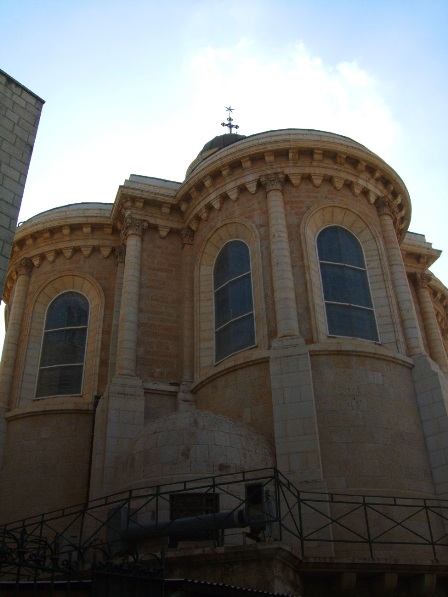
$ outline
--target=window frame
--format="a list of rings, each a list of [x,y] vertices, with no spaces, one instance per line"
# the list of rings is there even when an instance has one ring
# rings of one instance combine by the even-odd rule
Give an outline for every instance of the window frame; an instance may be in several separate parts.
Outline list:
[[[250,247],[247,242],[239,238],[232,238],[225,242],[216,253],[213,263],[212,272],[212,285],[213,307],[213,331],[214,363],[216,365],[233,355],[237,354],[257,346],[257,333],[255,317],[255,303],[254,294],[253,271]],[[234,281],[248,275],[250,279],[251,299],[252,307],[251,311],[230,320],[217,328],[216,321],[216,292],[223,288]],[[216,289],[215,288],[215,269],[217,260],[226,247],[231,243],[237,242],[244,244],[248,252],[249,270],[230,279]],[[217,357],[217,331],[221,330],[225,327],[240,319],[247,317],[248,315],[252,315],[252,320],[254,343],[231,352],[220,358]]]
[[[328,336],[338,338],[350,338],[368,341],[377,344],[381,343],[378,324],[372,290],[370,285],[369,272],[363,246],[357,236],[349,229],[336,223],[332,223],[319,229],[315,237],[315,247],[317,258],[319,271],[320,285],[326,327]],[[365,273],[365,281],[372,307],[367,307],[363,305],[327,300],[325,296],[324,282],[321,264],[333,265],[342,268],[345,273],[346,269],[361,271]],[[370,311],[373,315],[376,333],[376,339],[364,337],[357,335],[345,335],[333,333],[330,330],[327,311],[327,304],[337,305],[349,308],[352,307],[366,311]],[[343,229],[355,239],[360,249],[364,265],[364,268],[341,262],[332,262],[326,261],[320,258],[319,249],[319,238],[323,231],[329,228],[334,228]],[[350,316],[351,323],[353,328],[353,320]]]
[[[89,298],[84,293],[74,289],[67,289],[58,293],[48,304],[45,310],[40,346],[37,372],[34,391],[34,400],[40,400],[48,398],[75,396],[82,396],[86,371],[86,361],[89,332],[89,327],[92,308]],[[37,396],[37,392],[39,383],[40,370],[66,366],[79,366],[81,363],[65,363],[62,365],[41,366],[42,356],[46,332],[62,331],[68,329],[86,329],[83,354],[82,368],[82,372],[79,392],[47,394],[41,396]],[[47,318],[49,311],[56,300],[63,295],[70,293],[81,295],[88,303],[87,323],[82,326],[70,326],[58,328],[46,329]]]

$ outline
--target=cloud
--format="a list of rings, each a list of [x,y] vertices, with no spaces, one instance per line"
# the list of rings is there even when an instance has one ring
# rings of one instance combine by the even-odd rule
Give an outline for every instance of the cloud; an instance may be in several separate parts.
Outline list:
[[[312,128],[334,132],[351,137],[379,153],[384,153],[396,140],[400,133],[399,126],[381,94],[380,82],[354,61],[347,61],[334,65],[325,64],[319,56],[315,56],[301,43],[277,51],[273,54],[262,50],[246,39],[242,39],[239,43],[228,47],[204,47],[191,56],[184,70],[185,81],[190,90],[189,108],[192,112],[200,113],[202,122],[208,118],[216,119],[218,109],[229,101],[236,108],[234,121],[240,124],[242,134],[252,134],[261,131],[282,128]]]

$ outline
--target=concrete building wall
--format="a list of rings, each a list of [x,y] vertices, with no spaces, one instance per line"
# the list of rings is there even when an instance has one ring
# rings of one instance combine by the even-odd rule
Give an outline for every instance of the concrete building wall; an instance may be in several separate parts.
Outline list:
[[[3,291],[16,226],[27,175],[40,117],[44,101],[0,69],[0,296]]]

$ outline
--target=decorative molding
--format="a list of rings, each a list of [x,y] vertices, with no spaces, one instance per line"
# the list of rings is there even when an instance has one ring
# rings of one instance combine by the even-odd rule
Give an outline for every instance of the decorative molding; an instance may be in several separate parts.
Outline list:
[[[377,210],[379,216],[385,215],[389,215],[392,219],[396,220],[398,210],[394,202],[388,197],[383,196],[377,198],[375,202],[375,206]]]
[[[373,205],[377,199],[378,197],[378,195],[371,190],[368,190],[367,193],[367,197],[369,204]]]
[[[211,176],[206,176],[203,180],[203,182],[206,188],[209,189],[213,186],[213,182]]]
[[[287,175],[293,187],[297,187],[300,185],[302,178],[302,174],[298,173],[288,173],[288,175]]]
[[[323,150],[321,150],[315,149],[313,152],[313,162],[322,162],[323,160]]]
[[[206,206],[199,210],[197,215],[203,220],[205,221],[209,219],[208,218],[209,216],[207,207]]]
[[[258,179],[255,179],[255,180],[248,182],[245,183],[245,186],[248,191],[252,194],[255,194],[257,189],[258,181]]]
[[[108,258],[112,251],[112,247],[110,246],[105,246],[107,247],[101,246],[100,245],[99,249],[101,256],[106,259],[107,258]]]
[[[268,164],[273,163],[275,160],[275,156],[273,151],[269,151],[264,153],[265,162]]]
[[[32,260],[28,258],[23,258],[14,266],[14,271],[17,277],[21,275],[31,276],[30,275],[32,270],[34,266]]]
[[[240,190],[238,187],[233,188],[235,189],[227,190],[227,194],[232,201],[236,201],[237,200],[239,196]]]
[[[225,166],[221,168],[221,172],[223,177],[226,178],[229,176],[230,172],[230,168],[229,166]]]
[[[292,162],[298,161],[299,157],[299,154],[297,149],[290,149],[288,155],[289,161],[294,161]]]
[[[317,188],[321,185],[324,179],[324,175],[320,174],[310,174],[311,180],[313,185]]]
[[[332,184],[333,186],[336,190],[340,190],[343,186],[345,182],[345,178],[336,176],[332,176],[331,179]]]
[[[217,211],[221,210],[222,204],[222,200],[221,196],[218,196],[210,201],[211,204]]]
[[[198,230],[200,221],[198,218],[194,217],[189,223],[188,226],[195,232]]]
[[[43,260],[43,258],[42,254],[37,254],[39,255],[34,255],[31,259],[35,268],[38,268],[41,264]]]
[[[336,156],[335,160],[337,164],[342,165],[344,165],[346,160],[346,154],[341,153],[337,153]]]
[[[134,218],[128,209],[125,214],[124,226],[121,235],[123,241],[126,241],[127,237],[131,234],[136,234],[142,237],[145,229],[147,229],[149,224],[146,220],[138,219]]]
[[[72,256],[74,252],[74,247],[66,247],[68,248],[63,248],[62,251],[63,254],[66,259],[71,259]]]
[[[89,245],[85,246],[81,246],[80,249],[84,257],[88,258],[91,254],[93,249],[93,245]]]
[[[350,184],[350,188],[352,192],[356,197],[359,196],[363,189],[363,185],[360,184],[356,182],[352,181]]]
[[[194,241],[194,231],[189,227],[185,227],[181,229],[181,233],[182,243],[183,245],[187,244],[192,245]]]
[[[432,279],[432,276],[428,274],[422,273],[414,273],[412,276],[413,282],[417,289],[426,288],[428,288],[430,283]]]
[[[252,161],[250,157],[246,157],[241,159],[241,163],[243,168],[246,169],[250,169],[252,166]]]
[[[171,210],[171,205],[167,203],[162,203],[161,208],[160,208],[162,213],[166,215],[169,215]]]
[[[275,174],[270,174],[260,177],[260,181],[261,185],[265,188],[266,192],[267,193],[274,190],[282,191],[285,181],[285,175],[282,173],[273,173]]]
[[[166,238],[172,227],[165,225],[158,224],[158,230],[160,238]]]
[[[55,261],[57,252],[55,251],[57,250],[51,250],[53,251],[48,251],[44,253],[45,256],[47,260],[51,263],[52,263]]]

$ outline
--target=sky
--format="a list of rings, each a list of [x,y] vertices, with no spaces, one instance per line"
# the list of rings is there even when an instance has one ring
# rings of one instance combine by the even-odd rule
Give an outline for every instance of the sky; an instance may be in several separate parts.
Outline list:
[[[189,164],[208,140],[224,132],[225,106],[234,106],[234,122],[240,126],[238,132],[245,135],[281,128],[319,129],[345,135],[373,150],[400,174],[410,193],[413,209],[410,231],[423,233],[433,246],[445,252],[431,269],[448,286],[447,184],[448,180],[448,0],[170,0],[0,0],[0,68],[45,100],[18,221],[24,221],[42,211],[67,204],[86,201],[113,202],[119,185],[132,173],[182,182]],[[3,338],[3,315],[0,319],[0,346]]]

